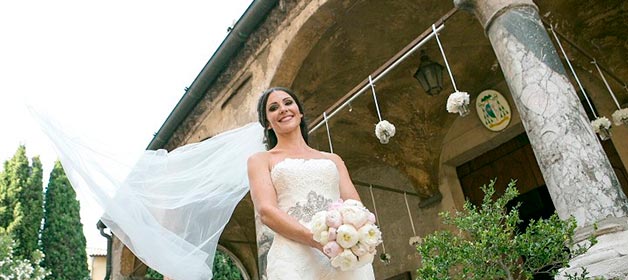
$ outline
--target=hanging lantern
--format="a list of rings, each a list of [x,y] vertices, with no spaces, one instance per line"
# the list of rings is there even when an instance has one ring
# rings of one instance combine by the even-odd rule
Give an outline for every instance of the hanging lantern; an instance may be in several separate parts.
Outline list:
[[[419,82],[427,94],[431,96],[437,95],[443,88],[443,81],[442,72],[444,67],[441,65],[431,60],[427,55],[424,50],[421,50],[421,62],[417,70],[414,75],[414,78],[419,81]]]

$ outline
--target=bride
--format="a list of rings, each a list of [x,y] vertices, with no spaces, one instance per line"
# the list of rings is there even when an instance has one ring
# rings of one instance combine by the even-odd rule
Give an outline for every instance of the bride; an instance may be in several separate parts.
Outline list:
[[[210,279],[212,274],[213,257],[220,237],[237,204],[250,191],[257,212],[263,221],[276,235],[267,255],[267,279],[374,279],[372,264],[351,271],[343,272],[331,266],[330,260],[322,251],[321,245],[314,241],[308,224],[315,212],[326,209],[328,204],[340,198],[360,200],[343,162],[337,155],[318,151],[307,146],[307,135],[302,106],[290,90],[283,88],[271,88],[263,93],[258,106],[260,124],[254,123],[220,134],[202,142],[189,144],[172,150],[145,151],[137,155],[121,154],[103,150],[103,145],[89,143],[64,131],[64,127],[54,122],[50,116],[31,108],[32,113],[54,145],[69,181],[79,196],[92,198],[104,211],[101,220],[122,243],[147,265],[173,279]]]
[[[265,140],[267,151],[256,153],[248,159],[248,175],[252,200],[262,222],[276,233],[275,237],[267,256],[267,279],[374,279],[372,264],[350,271],[343,271],[332,267],[329,259],[323,252],[321,244],[315,241],[308,225],[314,213],[326,209],[329,203],[340,198],[344,200],[349,199],[359,200],[359,196],[352,182],[342,159],[335,154],[322,152],[309,147],[307,142],[308,138],[302,105],[294,94],[286,88],[277,87],[266,90],[262,95],[258,104],[259,121],[264,128]]]

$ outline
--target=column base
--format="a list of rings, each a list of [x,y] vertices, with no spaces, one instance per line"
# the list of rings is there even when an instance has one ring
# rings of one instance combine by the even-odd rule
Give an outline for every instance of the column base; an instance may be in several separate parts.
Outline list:
[[[617,218],[613,217],[598,222],[598,229],[594,231],[592,226],[577,229],[574,237],[575,241],[580,241],[580,245],[589,242],[586,240],[591,234],[595,234],[598,242],[585,253],[574,258],[569,263],[570,267],[566,269],[562,269],[559,274],[555,279],[560,280],[567,279],[566,274],[574,275],[575,273],[582,274],[584,267],[588,273],[588,277],[602,277],[605,279],[628,279],[628,217]]]

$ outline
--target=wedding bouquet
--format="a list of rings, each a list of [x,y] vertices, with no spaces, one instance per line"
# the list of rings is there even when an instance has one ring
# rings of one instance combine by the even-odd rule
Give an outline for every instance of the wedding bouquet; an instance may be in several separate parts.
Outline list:
[[[322,244],[324,253],[331,258],[331,265],[336,268],[340,268],[342,271],[353,270],[373,262],[376,251],[376,246],[382,242],[381,236],[381,232],[375,224],[375,215],[365,208],[362,203],[356,200],[349,199],[345,201],[339,200],[330,204],[328,210],[318,212],[313,216],[311,229],[313,233],[314,240]]]

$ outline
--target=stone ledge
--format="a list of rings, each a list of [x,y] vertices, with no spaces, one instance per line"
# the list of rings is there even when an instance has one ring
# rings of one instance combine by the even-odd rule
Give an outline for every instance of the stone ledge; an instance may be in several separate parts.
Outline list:
[[[579,243],[588,239],[592,235],[596,237],[612,233],[624,231],[628,231],[628,217],[608,217],[596,223],[597,229],[594,229],[594,225],[590,225],[580,228],[576,229],[574,236],[574,242]]]

